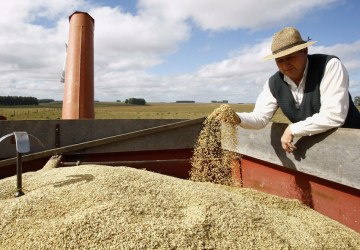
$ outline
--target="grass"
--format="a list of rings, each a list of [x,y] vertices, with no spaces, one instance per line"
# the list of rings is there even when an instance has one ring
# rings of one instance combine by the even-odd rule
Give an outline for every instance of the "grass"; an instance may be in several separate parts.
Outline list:
[[[95,118],[98,119],[193,119],[203,117],[207,117],[213,110],[222,104],[216,103],[150,103],[146,105],[130,105],[122,103],[112,102],[97,102],[95,105]],[[41,104],[37,106],[0,106],[0,115],[6,116],[8,120],[54,120],[61,119],[62,104],[58,101],[53,103],[45,104]],[[237,112],[248,112],[252,111],[254,104],[228,104]],[[288,122],[279,109],[274,116],[272,121],[277,122]]]

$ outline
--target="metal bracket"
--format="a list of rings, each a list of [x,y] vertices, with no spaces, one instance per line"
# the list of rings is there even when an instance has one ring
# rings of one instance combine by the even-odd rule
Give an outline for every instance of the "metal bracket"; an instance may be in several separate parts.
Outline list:
[[[25,194],[22,190],[22,154],[24,153],[28,153],[30,150],[30,146],[29,137],[27,133],[28,132],[14,132],[10,134],[8,134],[0,138],[0,142],[9,137],[11,137],[15,139],[16,148],[17,154],[17,165],[16,169],[17,175],[17,188],[15,196],[19,197]]]
[[[60,147],[60,124],[56,124],[55,127],[55,146],[56,148]]]
[[[28,132],[13,132],[14,136],[15,136],[16,148],[16,149],[18,153],[28,153],[30,150],[30,144],[29,137],[27,133]]]

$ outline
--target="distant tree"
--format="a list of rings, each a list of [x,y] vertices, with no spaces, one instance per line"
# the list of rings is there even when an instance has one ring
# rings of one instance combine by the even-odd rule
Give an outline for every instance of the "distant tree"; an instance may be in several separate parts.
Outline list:
[[[48,103],[55,102],[55,100],[53,99],[39,99],[38,102],[41,103]]]
[[[130,99],[126,99],[125,103],[129,104],[138,105],[145,105],[146,103],[145,99],[141,98],[128,98]]]
[[[189,100],[178,100],[180,101],[176,101],[176,103],[195,103],[195,101]]]
[[[356,96],[354,99],[354,103],[356,106],[360,106],[360,96]]]

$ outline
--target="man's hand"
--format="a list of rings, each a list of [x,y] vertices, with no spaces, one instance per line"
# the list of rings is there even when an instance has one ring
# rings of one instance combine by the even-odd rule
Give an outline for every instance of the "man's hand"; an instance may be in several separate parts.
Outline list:
[[[222,122],[233,124],[240,124],[241,122],[240,118],[232,108],[228,105],[223,104],[218,108],[216,108],[210,116]]]
[[[282,147],[286,152],[291,153],[296,149],[298,149],[292,144],[293,140],[293,136],[294,137],[291,132],[289,126],[285,129],[285,130],[281,138],[281,141]]]
[[[222,121],[226,122],[227,123],[240,124],[241,122],[240,117],[234,112],[229,116],[224,116],[222,117]]]

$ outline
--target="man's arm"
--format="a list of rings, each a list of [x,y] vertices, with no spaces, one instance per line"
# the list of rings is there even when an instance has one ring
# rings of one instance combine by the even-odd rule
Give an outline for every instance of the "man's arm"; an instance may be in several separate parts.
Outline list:
[[[258,97],[253,112],[245,112],[237,113],[241,121],[240,126],[247,129],[261,129],[265,127],[269,122],[273,116],[274,112],[277,110],[278,106],[276,100],[271,93],[268,80],[263,87],[262,91]]]

